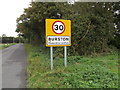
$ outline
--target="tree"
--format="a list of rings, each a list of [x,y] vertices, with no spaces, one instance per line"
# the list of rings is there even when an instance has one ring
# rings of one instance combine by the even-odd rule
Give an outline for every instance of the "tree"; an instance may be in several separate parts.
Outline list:
[[[45,19],[48,18],[54,19],[59,18],[64,19],[68,19],[72,21],[72,45],[73,46],[69,47],[69,54],[72,55],[78,54],[79,55],[86,55],[98,53],[107,52],[110,50],[108,44],[112,40],[114,40],[114,36],[115,30],[114,26],[113,7],[114,3],[76,3],[73,5],[65,3],[44,3],[32,2],[30,7],[25,9],[23,14],[17,19],[17,27],[16,32],[19,32],[23,34],[23,37],[34,44],[43,45],[45,46]],[[60,50],[56,49],[56,53],[58,51],[62,51],[62,49]]]
[[[7,37],[6,34],[2,34],[2,37]]]
[[[113,6],[114,10],[114,19],[115,17],[114,21],[115,25],[115,29],[116,31],[114,37],[115,35],[115,40],[113,42],[115,46],[117,46],[118,49],[120,49],[120,2],[116,2],[116,4],[115,2]]]

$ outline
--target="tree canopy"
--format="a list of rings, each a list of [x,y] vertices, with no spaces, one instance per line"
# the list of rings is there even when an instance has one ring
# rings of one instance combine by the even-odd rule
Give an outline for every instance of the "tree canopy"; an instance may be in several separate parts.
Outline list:
[[[24,13],[16,20],[17,22],[17,27],[16,32],[18,32],[22,34],[26,41],[31,43],[34,44],[45,46],[45,19],[58,19],[58,18],[62,19],[71,20],[72,24],[72,45],[73,46],[69,47],[69,55],[76,55],[74,54],[83,55],[87,55],[97,53],[107,52],[111,49],[109,49],[109,45],[111,45],[113,41],[114,42],[116,43],[118,39],[118,36],[117,36],[120,29],[119,28],[119,24],[120,18],[119,13],[117,14],[114,13],[118,10],[119,12],[119,2],[115,3],[111,2],[101,3],[102,2],[86,3],[76,3],[72,5],[67,3],[58,3],[56,2],[52,3],[32,2],[28,8],[24,9]],[[116,44],[117,46],[119,45],[117,44]],[[114,27],[116,26],[117,28]]]

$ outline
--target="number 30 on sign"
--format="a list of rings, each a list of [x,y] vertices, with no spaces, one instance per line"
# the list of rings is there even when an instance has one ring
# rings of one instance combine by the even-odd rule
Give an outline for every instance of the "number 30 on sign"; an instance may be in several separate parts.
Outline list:
[[[71,21],[69,20],[53,19],[46,19],[46,46],[50,47],[51,46],[71,46]]]
[[[62,34],[65,30],[65,26],[63,22],[59,21],[55,21],[52,25],[52,27],[53,31],[57,34]]]

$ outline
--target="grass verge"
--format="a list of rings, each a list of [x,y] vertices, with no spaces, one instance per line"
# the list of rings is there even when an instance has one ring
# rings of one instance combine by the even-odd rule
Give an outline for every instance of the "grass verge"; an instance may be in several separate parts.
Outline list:
[[[8,47],[16,44],[17,43],[11,43],[7,44],[0,44],[0,50]]]
[[[39,47],[37,47],[26,44],[26,48],[28,55],[28,66],[27,73],[28,71],[27,81],[28,83],[27,88],[118,88],[118,55],[116,51],[115,51],[110,54],[105,55],[103,56],[93,57],[75,56],[69,56],[68,59],[68,65],[65,69],[63,62],[63,58],[55,58],[54,61],[54,70],[50,70],[50,61],[49,52],[49,48]]]

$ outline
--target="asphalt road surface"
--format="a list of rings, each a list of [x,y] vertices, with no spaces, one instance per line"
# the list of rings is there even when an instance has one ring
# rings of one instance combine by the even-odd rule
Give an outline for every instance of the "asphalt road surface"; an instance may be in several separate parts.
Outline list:
[[[26,88],[26,83],[28,82],[26,82],[27,66],[27,57],[24,45],[22,44],[16,44],[18,45],[14,45],[3,50],[2,53],[2,88]]]

